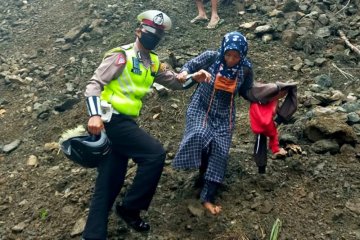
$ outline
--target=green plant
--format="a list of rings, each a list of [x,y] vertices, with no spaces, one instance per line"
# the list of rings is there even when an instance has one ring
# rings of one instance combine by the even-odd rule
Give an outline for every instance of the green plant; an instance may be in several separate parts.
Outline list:
[[[48,216],[48,210],[46,209],[41,209],[39,215],[41,220],[46,220]]]
[[[280,219],[276,219],[276,220],[273,225],[270,237],[270,240],[277,240],[280,232],[281,226],[282,224]]]

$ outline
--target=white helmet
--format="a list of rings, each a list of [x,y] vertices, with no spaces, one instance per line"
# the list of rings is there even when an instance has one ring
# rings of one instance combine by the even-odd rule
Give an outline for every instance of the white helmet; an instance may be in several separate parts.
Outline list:
[[[142,24],[148,25],[156,28],[161,29],[166,31],[171,29],[172,25],[171,19],[164,13],[158,10],[147,10],[147,11],[140,13],[137,17],[138,21]]]

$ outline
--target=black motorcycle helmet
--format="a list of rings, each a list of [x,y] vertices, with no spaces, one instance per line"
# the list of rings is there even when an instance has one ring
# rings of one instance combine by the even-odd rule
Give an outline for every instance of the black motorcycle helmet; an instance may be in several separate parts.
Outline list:
[[[80,165],[87,168],[94,168],[98,166],[99,162],[105,158],[110,154],[111,150],[111,143],[104,131],[102,131],[100,135],[82,136],[78,136],[70,138],[66,140],[61,143],[61,149],[64,153],[67,158]]]

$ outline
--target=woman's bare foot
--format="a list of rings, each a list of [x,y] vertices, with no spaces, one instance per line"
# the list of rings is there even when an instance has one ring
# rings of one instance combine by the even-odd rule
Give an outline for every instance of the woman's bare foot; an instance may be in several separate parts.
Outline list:
[[[204,202],[203,205],[205,208],[206,209],[212,214],[215,215],[219,214],[222,210],[222,207],[220,205],[216,205],[209,202]]]

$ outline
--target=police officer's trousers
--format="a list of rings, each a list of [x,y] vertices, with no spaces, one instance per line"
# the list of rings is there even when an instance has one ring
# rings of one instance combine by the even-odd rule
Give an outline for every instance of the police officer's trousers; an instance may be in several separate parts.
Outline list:
[[[111,121],[105,124],[106,133],[111,141],[113,151],[110,157],[102,162],[98,168],[98,175],[87,221],[83,235],[84,238],[95,239],[106,239],[107,233],[108,216],[113,204],[123,185],[127,169],[128,159],[132,158],[137,165],[137,171],[131,187],[124,198],[122,204],[125,208],[135,210],[147,210],[153,197],[163,169],[165,158],[165,151],[159,142],[139,127],[135,121],[130,117],[120,114],[113,114]]]

